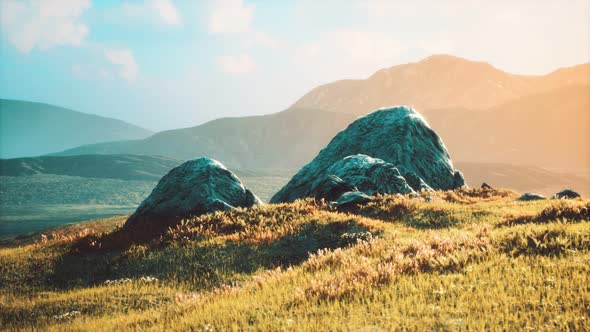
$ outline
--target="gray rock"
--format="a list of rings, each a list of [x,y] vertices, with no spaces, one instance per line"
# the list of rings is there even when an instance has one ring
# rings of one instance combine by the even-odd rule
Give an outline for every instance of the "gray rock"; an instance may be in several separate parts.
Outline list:
[[[453,189],[459,189],[457,188],[467,187],[467,185],[464,177],[463,174],[460,170],[456,170],[453,176]]]
[[[367,204],[368,202],[372,201],[372,198],[364,193],[357,191],[350,191],[352,192],[347,192],[343,194],[335,201],[330,203],[330,206],[334,207],[339,210],[348,210],[353,209],[361,205]]]
[[[173,169],[161,179],[150,195],[144,200],[132,216],[127,221],[124,227],[137,226],[156,227],[160,225],[166,225],[187,217],[199,215],[216,211],[223,211],[239,207],[250,207],[257,204],[261,204],[260,200],[242,184],[235,174],[228,170],[219,162],[209,158],[200,158],[188,161]]]
[[[552,196],[553,199],[571,199],[581,197],[581,195],[574,191],[570,189],[566,189],[557,193]]]
[[[481,189],[484,189],[489,190],[494,189],[492,186],[485,182],[483,182],[481,186]]]
[[[328,175],[326,171],[332,165],[345,157],[358,154],[363,154],[374,158],[378,158],[397,167],[403,177],[414,190],[429,188],[446,190],[459,188],[465,184],[462,174],[454,169],[448,153],[440,138],[428,125],[421,115],[407,105],[390,108],[380,109],[358,119],[334,137],[330,143],[319,153],[317,157],[305,166],[291,179],[289,183],[273,196],[271,203],[290,202],[300,198],[307,197],[311,187],[317,180]],[[407,177],[413,177],[412,173],[422,181],[414,181],[414,187]]]
[[[353,191],[359,191],[356,187],[350,184],[339,177],[335,175],[330,174],[317,180],[311,187],[308,193],[306,193],[305,197],[308,197],[320,199],[325,199],[328,201],[333,201],[339,198],[343,193]]]
[[[404,179],[406,180],[410,187],[419,192],[422,191],[435,191],[428,184],[424,182],[424,180],[417,175],[413,171],[409,171],[404,168],[405,167],[400,167],[401,170],[404,174]]]
[[[525,193],[517,200],[522,201],[526,201],[543,200],[547,198],[539,194],[533,193]]]
[[[377,193],[384,194],[392,194],[399,193],[403,194],[415,192],[408,184],[397,168],[392,164],[377,158],[373,158],[362,154],[356,154],[358,155],[348,156],[338,161],[330,166],[325,173],[329,175],[335,175],[359,190],[369,195],[373,195]]]

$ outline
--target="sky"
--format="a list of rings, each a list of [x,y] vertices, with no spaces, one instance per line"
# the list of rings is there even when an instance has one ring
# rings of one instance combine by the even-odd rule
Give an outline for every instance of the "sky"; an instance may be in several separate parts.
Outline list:
[[[90,0],[0,0],[0,97],[49,103],[83,112],[116,118],[156,131],[194,126],[219,117],[267,114],[284,110],[315,86],[342,79],[362,79],[382,68],[420,60],[428,55],[443,53],[486,62],[510,73],[540,75],[557,69],[590,61],[590,0],[522,0],[518,1],[498,0],[483,1],[437,0],[398,1],[394,0],[283,0],[279,1],[215,0],[144,0],[140,1]]]

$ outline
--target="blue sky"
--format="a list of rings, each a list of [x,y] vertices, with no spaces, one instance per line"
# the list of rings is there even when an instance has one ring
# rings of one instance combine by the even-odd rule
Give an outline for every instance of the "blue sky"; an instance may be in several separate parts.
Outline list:
[[[544,74],[557,68],[590,61],[590,0],[556,1],[497,1],[421,0],[414,1],[374,0],[277,1],[217,0],[206,1],[172,0],[112,1],[106,0],[0,0],[0,97],[45,102],[85,112],[118,118],[154,130],[160,130],[193,126],[218,117],[263,114],[284,110],[316,85],[347,78],[364,78],[381,68],[418,60],[431,54],[446,53],[489,63],[508,72],[526,74]]]

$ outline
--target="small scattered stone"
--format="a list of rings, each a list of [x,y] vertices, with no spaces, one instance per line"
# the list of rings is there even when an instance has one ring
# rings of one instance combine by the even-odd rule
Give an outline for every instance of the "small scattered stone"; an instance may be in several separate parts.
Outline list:
[[[483,182],[481,186],[481,189],[490,190],[495,189],[492,186],[485,182]]]
[[[357,191],[350,191],[352,192],[347,192],[343,194],[335,201],[330,203],[330,206],[334,207],[339,210],[348,210],[356,208],[361,205],[369,203],[372,199],[371,197],[361,192]]]
[[[581,195],[574,191],[570,189],[566,189],[559,192],[552,196],[553,199],[572,199],[581,197]]]
[[[517,200],[522,201],[526,201],[543,200],[547,198],[539,194],[533,193],[525,193]]]

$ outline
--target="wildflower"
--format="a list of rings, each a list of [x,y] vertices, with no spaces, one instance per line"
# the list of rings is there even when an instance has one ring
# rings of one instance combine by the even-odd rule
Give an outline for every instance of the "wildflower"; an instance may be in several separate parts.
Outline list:
[[[74,311],[67,312],[61,315],[55,315],[51,318],[58,320],[65,320],[72,319],[76,316],[81,314],[80,311],[78,311],[74,310]]]

